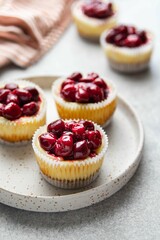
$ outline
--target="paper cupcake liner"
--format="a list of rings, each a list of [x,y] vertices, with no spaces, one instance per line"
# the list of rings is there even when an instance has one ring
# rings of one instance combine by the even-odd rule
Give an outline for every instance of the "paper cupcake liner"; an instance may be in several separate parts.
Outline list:
[[[38,129],[34,135],[32,143],[33,148],[40,170],[43,174],[43,175],[47,176],[47,180],[49,178],[51,183],[57,186],[57,184],[61,185],[64,188],[70,188],[72,185],[72,188],[77,188],[77,186],[82,187],[82,182],[84,184],[83,185],[88,184],[92,181],[93,181],[103,162],[105,154],[107,150],[108,146],[108,139],[103,129],[99,126],[95,124],[95,129],[99,130],[101,132],[102,138],[102,144],[100,148],[98,149],[97,154],[96,156],[91,158],[89,157],[83,160],[63,160],[63,158],[58,157],[54,157],[50,155],[40,147],[38,139],[38,136],[44,132],[46,132],[47,127],[45,126],[42,127]]]
[[[5,144],[7,142],[12,144],[17,143],[20,145],[26,143],[29,139],[30,141],[34,133],[39,127],[44,125],[46,122],[46,102],[43,91],[36,84],[23,80],[16,80],[15,83],[16,83],[20,86],[26,87],[27,86],[33,86],[37,88],[39,92],[42,99],[42,100],[39,111],[35,116],[27,117],[23,117],[13,121],[11,121],[2,117],[0,117],[0,127],[1,131],[0,132],[0,136],[1,142]],[[5,81],[0,82],[0,87],[3,87],[7,82]]]
[[[111,29],[113,27],[117,24],[117,10],[115,5],[113,5],[115,13],[113,16],[103,19],[98,19],[89,17],[82,12],[81,7],[85,1],[75,1],[77,2],[73,3],[71,10],[72,10],[72,15],[78,31],[80,35],[81,36],[86,39],[93,41],[98,41],[100,36],[103,31],[107,29]]]
[[[107,84],[110,86],[111,90],[109,97],[105,100],[97,103],[89,103],[83,104],[72,102],[68,102],[63,99],[60,95],[60,89],[61,85],[64,80],[64,78],[60,78],[62,79],[57,79],[54,83],[52,87],[52,93],[59,115],[62,119],[84,119],[93,121],[100,125],[104,125],[112,116],[116,108],[117,104],[116,90],[114,84],[107,81]]]
[[[95,173],[86,179],[82,179],[69,181],[65,180],[54,180],[48,177],[44,174],[43,174],[41,170],[41,173],[44,179],[52,185],[59,188],[66,189],[76,189],[88,186],[90,184],[98,177],[100,171],[95,172]]]
[[[118,71],[123,72],[130,73],[134,73],[139,72],[144,70],[148,67],[152,53],[153,45],[153,37],[151,33],[147,31],[148,39],[148,43],[145,44],[141,46],[133,48],[121,47],[113,46],[115,45],[106,42],[106,37],[110,31],[106,31],[102,33],[100,40],[101,45],[104,51],[109,63],[112,68]]]
[[[116,62],[111,60],[112,59],[108,59],[108,61],[111,67],[115,70],[120,72],[129,73],[135,73],[140,72],[146,70],[149,66],[149,61],[148,61],[141,63],[129,64]]]

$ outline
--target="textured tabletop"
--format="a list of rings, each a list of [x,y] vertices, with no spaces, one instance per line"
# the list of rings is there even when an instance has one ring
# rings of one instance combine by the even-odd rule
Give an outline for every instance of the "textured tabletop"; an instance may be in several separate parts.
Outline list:
[[[4,80],[36,75],[69,74],[74,71],[79,71],[86,72],[95,71],[111,79],[117,84],[119,93],[125,97],[134,107],[137,111],[143,123],[145,132],[145,143],[143,157],[140,165],[135,175],[126,186],[117,193],[108,199],[93,206],[75,211],[62,213],[35,213],[22,211],[0,204],[0,239],[7,240],[13,239],[20,240],[36,239],[41,240],[49,239],[64,240],[80,239],[87,240],[104,239],[117,240],[134,239],[141,240],[160,240],[160,234],[160,140],[160,74],[160,0],[139,0],[138,2],[134,0],[115,0],[119,7],[119,18],[121,23],[132,23],[136,24],[140,27],[151,29],[154,33],[155,37],[155,48],[150,68],[147,72],[130,76],[119,74],[110,70],[108,66],[102,51],[99,45],[89,43],[79,38],[77,34],[74,25],[70,27],[58,43],[43,59],[33,66],[25,70],[14,67],[7,68],[0,71],[0,78]]]

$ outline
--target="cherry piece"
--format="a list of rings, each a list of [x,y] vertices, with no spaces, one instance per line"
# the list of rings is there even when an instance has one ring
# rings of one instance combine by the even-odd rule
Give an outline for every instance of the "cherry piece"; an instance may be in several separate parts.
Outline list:
[[[31,93],[28,91],[24,89],[15,89],[12,93],[18,96],[19,99],[22,104],[27,103],[30,101],[31,101],[32,97]]]
[[[63,87],[65,88],[62,88],[61,93],[63,97],[66,101],[70,101],[74,102],[75,100],[76,88],[74,84],[68,84]]]
[[[77,122],[73,120],[72,120],[68,122],[65,122],[65,131],[72,131],[72,128]]]
[[[127,28],[129,36],[131,34],[136,34],[136,28],[133,26],[128,26]]]
[[[5,89],[10,89],[8,90],[12,91],[19,88],[17,84],[13,83],[9,83],[4,86]]]
[[[109,43],[114,43],[114,39],[117,33],[118,32],[114,29],[110,30],[111,31],[107,34],[106,41]]]
[[[83,103],[88,102],[89,100],[89,93],[88,93],[86,84],[79,83],[81,84],[77,84],[77,91],[75,95],[75,98],[76,102]]]
[[[88,131],[86,134],[86,136],[88,140],[90,148],[95,149],[97,149],[102,143],[102,138],[100,133],[97,129],[96,131]]]
[[[135,34],[131,35],[129,35],[125,40],[125,45],[130,48],[132,48],[140,46],[142,42],[139,36]]]
[[[137,33],[143,43],[145,43],[147,40],[147,36],[145,31],[140,31]]]
[[[75,143],[74,144],[73,152],[74,158],[75,159],[83,159],[88,157],[90,153],[90,149],[88,147],[87,141],[85,140],[81,140],[83,141],[79,141]]]
[[[70,84],[74,84],[76,82],[74,80],[70,79],[66,79],[62,84],[62,88],[64,88],[64,86]]]
[[[77,124],[74,124],[72,128],[72,132],[77,136],[75,137],[81,138],[84,133],[85,133],[85,129],[84,125],[80,123],[75,123]]]
[[[91,101],[95,103],[95,102],[99,102],[103,100],[104,100],[104,93],[103,89],[94,84],[90,84],[90,86],[88,88],[88,93],[89,91]]]
[[[1,102],[0,104],[0,117],[3,116],[3,112],[4,106]]]
[[[73,147],[73,138],[71,136],[63,135],[57,140],[57,142],[55,144],[54,148],[54,152],[57,156],[64,157],[69,156],[72,151]]]
[[[124,41],[122,41],[126,38],[126,34],[121,33],[117,34],[114,38],[114,41],[117,46],[123,46],[124,45]]]
[[[23,115],[30,116],[31,116],[38,112],[39,108],[38,104],[35,102],[29,102],[31,103],[24,104],[23,107]]]
[[[61,136],[63,132],[65,129],[65,124],[63,120],[59,119],[60,120],[57,120],[53,122],[48,125],[47,130],[49,132],[51,132],[57,136]]]
[[[10,90],[6,89],[0,89],[0,102],[3,103],[6,101],[7,97],[10,92]]]
[[[32,95],[32,101],[38,101],[39,99],[39,94],[38,90],[34,87],[30,86],[26,87],[23,89],[26,90]]]
[[[67,78],[75,81],[79,81],[80,78],[82,78],[82,74],[79,72],[75,72],[68,77]]]
[[[9,120],[14,120],[19,118],[22,114],[21,108],[15,103],[11,102],[5,106],[3,110],[3,117],[4,117]]]
[[[108,87],[105,81],[101,78],[96,78],[93,83],[100,87],[100,88],[107,89]]]
[[[11,102],[13,102],[17,104],[18,106],[19,104],[19,100],[17,96],[18,95],[12,94],[14,93],[10,93],[7,95],[6,104],[7,104]]]
[[[50,133],[44,133],[40,135],[39,138],[40,145],[44,150],[49,151],[53,148],[57,140],[56,136],[54,134]]]
[[[85,130],[94,130],[94,124],[90,121],[84,120],[80,120],[79,123],[83,124],[83,125],[85,128]]]
[[[123,25],[119,25],[119,26],[115,28],[118,33],[125,34],[127,35],[128,31],[128,30],[127,26]]]

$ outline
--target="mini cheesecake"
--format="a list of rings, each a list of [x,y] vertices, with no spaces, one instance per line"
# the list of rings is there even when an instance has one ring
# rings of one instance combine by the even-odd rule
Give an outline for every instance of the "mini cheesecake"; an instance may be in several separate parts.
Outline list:
[[[50,183],[57,187],[68,189],[73,189],[87,186],[96,179],[98,175],[106,153],[108,146],[108,140],[107,136],[101,127],[94,123],[90,121],[82,120],[63,120],[59,119],[46,126],[40,127],[34,135],[32,144],[34,152],[41,172],[44,178]]]
[[[109,29],[115,26],[117,21],[117,12],[116,8],[114,4],[108,1],[102,0],[91,0],[87,1],[83,0],[81,1],[77,1],[73,4],[72,9],[72,15],[78,31],[81,36],[90,40],[97,41],[104,30]]]
[[[113,69],[123,72],[131,73],[138,72],[144,70],[148,67],[152,53],[153,45],[153,38],[151,33],[143,30],[140,30],[133,26],[120,25],[108,31],[106,31],[102,34],[101,39],[101,45],[104,50],[106,56],[107,56],[109,63]]]
[[[1,142],[15,143],[24,142],[31,140],[34,133],[38,128],[46,123],[46,102],[43,91],[36,85],[30,82],[23,80],[19,80],[12,82],[1,82],[0,85],[0,138]]]
[[[116,108],[117,102],[116,90],[114,84],[101,78],[98,74],[94,73],[90,73],[85,76],[78,72],[76,72],[65,78],[57,79],[54,83],[52,87],[52,93],[59,115],[63,119],[85,119],[90,120],[97,123],[97,124],[102,125],[107,124],[110,120]]]

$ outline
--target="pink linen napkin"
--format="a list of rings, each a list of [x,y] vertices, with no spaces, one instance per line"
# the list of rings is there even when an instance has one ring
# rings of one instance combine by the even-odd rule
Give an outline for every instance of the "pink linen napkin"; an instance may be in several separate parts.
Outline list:
[[[74,0],[6,0],[1,2],[0,9],[0,68],[10,63],[11,62],[21,67],[26,67],[32,64],[41,58],[56,42],[70,22],[71,17],[70,10],[71,5]]]

